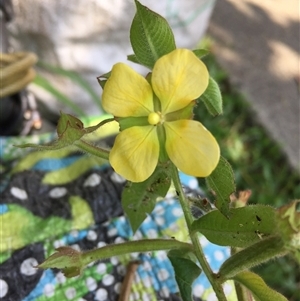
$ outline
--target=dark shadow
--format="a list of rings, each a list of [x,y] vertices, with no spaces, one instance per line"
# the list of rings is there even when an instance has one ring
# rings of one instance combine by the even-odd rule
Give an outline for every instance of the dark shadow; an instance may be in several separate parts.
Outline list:
[[[300,51],[299,40],[299,21],[286,19],[283,25],[273,21],[267,10],[259,6],[248,2],[243,5],[247,7],[247,13],[238,9],[231,1],[218,1],[212,17],[209,33],[216,41],[219,46],[215,48],[215,53],[221,64],[229,74],[233,84],[245,94],[255,110],[259,121],[278,142],[288,157],[290,162],[295,169],[299,168],[299,147],[300,143],[299,124],[300,120],[299,91],[299,73],[295,65],[300,63],[295,60]],[[287,63],[278,65],[277,52],[274,45],[278,45],[279,53],[287,53],[285,59]],[[267,9],[272,12],[272,7]]]
[[[300,118],[299,91],[299,71],[294,64],[295,58],[300,54],[299,35],[300,22],[287,18],[284,23],[280,24],[274,21],[268,11],[273,11],[271,6],[267,10],[256,4],[244,2],[247,12],[240,10],[230,1],[217,1],[209,29],[209,35],[216,41],[215,54],[222,66],[226,70],[233,85],[245,94],[253,109],[256,114],[257,119],[280,145],[289,158],[290,163],[299,170],[299,158],[300,136],[299,130]],[[296,292],[299,287],[300,274],[295,263],[291,258],[286,257],[276,261],[267,263],[262,267],[256,268],[270,286],[284,294],[290,300],[297,301]],[[273,50],[275,44],[280,46],[292,55],[285,55],[286,65],[280,68],[276,63],[277,52]],[[258,184],[264,189],[266,185],[274,185],[266,181]],[[258,137],[251,143],[256,144],[262,143]],[[240,112],[229,112],[236,115],[237,119]],[[297,71],[291,73],[290,67]],[[270,161],[276,162],[271,156]],[[280,192],[280,186],[275,188]],[[253,161],[253,165],[260,164]],[[296,1],[294,1],[297,11]],[[299,59],[295,64],[299,64]],[[251,130],[249,125],[249,135]],[[250,171],[253,166],[249,166]]]

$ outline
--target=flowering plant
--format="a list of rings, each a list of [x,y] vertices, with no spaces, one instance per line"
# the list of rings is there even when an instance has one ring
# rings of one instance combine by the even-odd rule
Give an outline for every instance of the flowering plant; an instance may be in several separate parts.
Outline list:
[[[207,177],[215,168],[219,160],[220,153],[218,145],[215,139],[205,128],[202,124],[191,119],[193,115],[192,110],[196,99],[204,92],[208,85],[209,75],[205,66],[192,51],[185,49],[176,49],[158,59],[155,64],[152,73],[147,80],[125,64],[119,63],[114,66],[104,88],[103,95],[103,106],[106,111],[117,117],[121,124],[126,123],[125,127],[117,137],[110,154],[109,160],[116,172],[133,182],[141,182],[150,177],[157,165],[158,161],[165,162],[169,158],[179,169],[188,174],[201,177]]]
[[[72,146],[108,160],[116,172],[128,180],[122,196],[122,204],[134,233],[149,214],[154,209],[157,198],[166,196],[172,182],[184,214],[190,241],[184,242],[174,239],[150,239],[126,242],[84,252],[75,251],[66,247],[61,248],[37,267],[62,269],[67,277],[79,275],[84,267],[91,262],[113,256],[134,252],[146,252],[160,250],[166,250],[173,266],[180,293],[183,300],[190,301],[193,281],[203,271],[209,280],[218,300],[225,301],[226,297],[222,285],[229,280],[235,280],[238,300],[247,300],[246,288],[258,300],[285,300],[287,299],[267,286],[259,276],[248,270],[252,267],[275,257],[282,256],[289,252],[300,262],[299,242],[300,216],[295,202],[277,210],[269,206],[258,205],[246,206],[247,198],[235,200],[231,197],[235,190],[233,172],[228,162],[221,156],[218,144],[213,136],[200,122],[193,120],[193,109],[196,104],[204,104],[208,112],[214,116],[222,113],[222,98],[217,84],[209,75],[208,70],[200,58],[207,54],[205,50],[176,49],[173,33],[165,19],[135,1],[137,9],[130,31],[131,42],[134,54],[127,56],[129,60],[147,67],[152,71],[144,78],[124,63],[119,63],[113,66],[112,71],[99,77],[98,81],[103,88],[103,108],[114,116],[86,129],[77,117],[62,113],[57,129],[58,140],[51,144],[43,146],[29,145],[20,146],[49,150]],[[214,206],[210,205],[206,199],[187,197],[180,182],[178,169],[190,175],[205,178],[208,188],[213,192],[215,199]],[[199,232],[215,244],[232,247],[231,257],[225,261],[217,272],[213,272],[204,255],[199,238]],[[84,136],[99,129],[108,122],[118,122],[120,131],[111,150],[102,149],[84,140]],[[190,204],[199,208],[203,214],[196,219],[192,214]]]

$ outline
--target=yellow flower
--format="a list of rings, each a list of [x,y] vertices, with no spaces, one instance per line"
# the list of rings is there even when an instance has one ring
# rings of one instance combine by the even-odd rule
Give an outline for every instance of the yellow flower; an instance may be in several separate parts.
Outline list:
[[[177,49],[158,59],[154,66],[151,78],[151,85],[147,80],[125,64],[119,63],[113,66],[110,77],[106,82],[103,93],[103,106],[106,111],[117,117],[134,117],[138,125],[134,125],[121,131],[117,136],[109,158],[111,164],[115,171],[132,182],[140,182],[146,180],[153,172],[157,165],[160,154],[160,148],[164,148],[171,161],[181,170],[187,174],[200,177],[206,177],[214,170],[219,160],[220,154],[219,147],[215,139],[211,134],[201,123],[190,119],[192,114],[188,116],[185,112],[204,91],[208,85],[209,75],[205,65],[195,55],[192,51],[185,49]],[[163,143],[161,143],[161,133],[163,133]]]

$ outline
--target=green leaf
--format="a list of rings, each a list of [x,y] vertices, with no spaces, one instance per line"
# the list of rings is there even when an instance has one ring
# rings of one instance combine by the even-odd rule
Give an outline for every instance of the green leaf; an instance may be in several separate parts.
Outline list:
[[[179,250],[172,250],[168,252],[168,257],[174,269],[176,282],[177,282],[182,299],[186,301],[193,301],[192,296],[192,285],[195,279],[200,275],[201,271],[199,267],[195,262],[197,261],[194,254],[192,252],[178,249]]]
[[[232,169],[230,165],[225,158],[221,156],[218,164],[215,170],[211,174],[210,176],[206,178],[206,183],[208,187],[216,196],[215,206],[221,211],[221,213],[227,217],[229,217],[229,211],[230,195],[235,191],[235,187],[234,174]]]
[[[212,116],[216,116],[222,114],[223,112],[223,103],[222,96],[220,90],[220,89],[216,81],[211,77],[210,77],[208,86],[204,93],[199,97],[199,100],[203,101],[208,111]]]
[[[263,239],[254,244],[236,253],[226,260],[222,265],[220,269],[218,274],[223,280],[222,282],[226,280],[231,279],[237,274],[243,271],[251,268],[269,260],[275,257],[282,256],[287,252],[284,249],[284,244],[281,238],[277,236],[271,236]]]
[[[164,197],[167,193],[170,186],[171,182],[170,178],[164,168],[158,167],[154,172],[148,179],[143,182],[138,183],[134,183],[128,182],[126,187],[124,188],[122,196],[122,206],[129,219],[130,224],[132,228],[133,232],[135,232],[146,218],[148,213],[149,214],[152,212],[154,208],[158,197]]]
[[[197,231],[201,233],[210,241],[215,244],[225,246],[240,247],[244,248],[258,241],[267,236],[276,234],[276,228],[275,209],[269,206],[261,205],[250,205],[246,207],[236,208],[230,208],[230,219],[227,219],[220,211],[216,210],[209,212],[192,223],[192,231]]]
[[[163,17],[152,11],[135,0],[137,11],[134,17],[130,30],[130,39],[133,50],[137,61],[141,64],[152,69],[156,61],[162,56],[176,49],[176,47],[173,33],[168,23]]]
[[[263,279],[261,277],[254,273],[249,271],[245,271],[235,276],[233,279],[234,280],[245,286],[254,296],[256,301],[288,301],[284,296],[267,286]]]
[[[127,56],[127,60],[128,60],[134,63],[140,64],[140,63],[137,58],[136,55],[132,54]]]
[[[35,84],[41,87],[47,91],[51,94],[59,101],[65,105],[70,108],[78,115],[82,116],[86,116],[85,112],[78,106],[69,98],[64,94],[57,90],[54,86],[50,84],[48,80],[41,76],[42,75],[37,74],[33,82]]]
[[[196,49],[192,51],[194,52],[193,53],[199,58],[200,58],[200,59],[209,54],[209,50],[203,49]]]

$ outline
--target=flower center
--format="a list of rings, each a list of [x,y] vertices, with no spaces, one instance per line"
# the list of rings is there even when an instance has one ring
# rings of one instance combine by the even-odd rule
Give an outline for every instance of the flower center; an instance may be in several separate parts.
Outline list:
[[[157,125],[157,124],[162,122],[162,117],[159,111],[158,113],[156,112],[151,112],[148,116],[148,123],[152,125]]]

